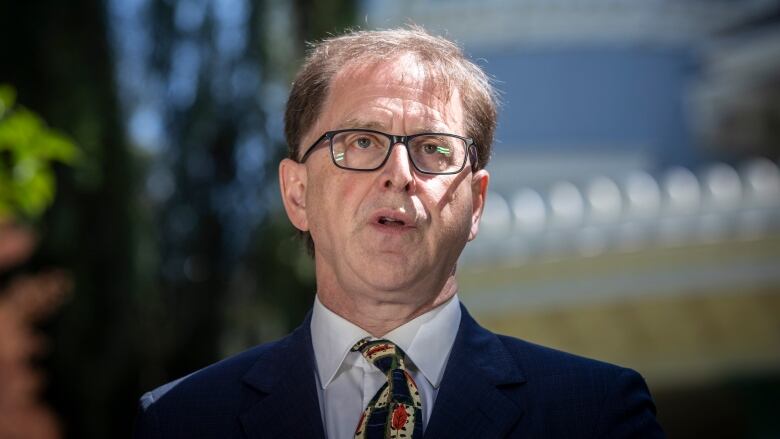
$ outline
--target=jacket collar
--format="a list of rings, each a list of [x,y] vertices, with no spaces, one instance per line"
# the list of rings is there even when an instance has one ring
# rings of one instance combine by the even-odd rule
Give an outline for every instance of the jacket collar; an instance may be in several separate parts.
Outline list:
[[[392,341],[406,353],[407,357],[435,389],[440,386],[447,360],[459,328],[461,309],[456,295],[448,301],[408,322],[380,337]],[[320,384],[324,390],[331,383],[356,342],[371,335],[366,331],[328,309],[315,297],[311,321],[311,335],[313,348]]]
[[[459,329],[447,364],[431,418],[425,433],[425,437],[503,437],[519,420],[525,410],[522,401],[512,390],[526,382],[522,371],[498,337],[478,325],[461,304],[461,317]],[[248,438],[285,438],[292,437],[325,438],[315,376],[316,370],[310,332],[311,312],[301,326],[288,336],[261,352],[257,361],[243,378],[244,383],[267,396],[241,414],[241,421]]]
[[[256,362],[243,378],[245,384],[266,395],[239,417],[248,438],[289,438],[294,437],[325,438],[315,379],[315,366],[310,333],[311,312],[309,313],[301,326],[288,336],[271,345],[260,354]]]
[[[477,324],[461,304],[462,317],[457,336],[444,375],[443,379],[425,435],[430,438],[449,437],[503,437],[519,420],[524,412],[523,401],[514,390],[526,381],[522,371],[498,337]]]

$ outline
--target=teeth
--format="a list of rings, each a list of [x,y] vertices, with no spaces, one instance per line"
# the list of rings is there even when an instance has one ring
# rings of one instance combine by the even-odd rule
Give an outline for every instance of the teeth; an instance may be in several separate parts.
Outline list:
[[[404,225],[403,221],[383,216],[379,219],[379,223],[383,225]]]

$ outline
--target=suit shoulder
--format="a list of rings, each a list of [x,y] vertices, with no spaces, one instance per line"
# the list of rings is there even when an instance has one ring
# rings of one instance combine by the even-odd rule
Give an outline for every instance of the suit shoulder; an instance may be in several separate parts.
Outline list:
[[[513,357],[521,364],[526,373],[545,371],[552,373],[569,372],[600,373],[614,375],[633,372],[630,369],[617,365],[544,346],[509,336],[497,334],[497,336]]]
[[[655,417],[656,409],[648,388],[642,376],[632,369],[542,346],[508,336],[497,335],[522,371],[527,380],[523,387],[528,399],[535,401],[533,409],[547,430],[553,425],[572,426],[571,431],[552,433],[548,430],[537,435],[543,437],[578,437],[583,432],[591,432],[588,437],[634,437],[663,438],[664,434]]]
[[[207,400],[215,395],[223,395],[227,393],[238,392],[241,386],[241,380],[245,373],[268,351],[273,349],[285,340],[283,339],[256,346],[205,367],[192,373],[162,385],[144,394],[141,398],[140,402],[142,410],[146,410],[151,406],[163,400],[190,400],[203,398]]]
[[[258,386],[257,378],[266,378],[263,373],[257,373],[258,369],[279,373],[276,369],[285,366],[276,364],[276,359],[289,355],[292,334],[279,340],[254,347],[163,385],[143,395],[140,400],[134,430],[134,438],[185,437],[191,438],[210,437],[239,437],[242,426],[237,417],[264,398],[265,394]]]

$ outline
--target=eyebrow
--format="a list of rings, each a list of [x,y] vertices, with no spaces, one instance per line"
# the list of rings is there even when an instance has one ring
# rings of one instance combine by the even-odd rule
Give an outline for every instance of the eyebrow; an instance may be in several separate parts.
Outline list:
[[[353,128],[374,130],[384,132],[388,130],[387,126],[380,122],[363,120],[356,118],[350,118],[341,125],[342,129],[349,129]],[[425,125],[415,132],[434,132],[432,133],[447,131],[442,126],[432,125]]]
[[[358,129],[367,129],[381,131],[388,129],[385,125],[379,122],[375,121],[368,121],[355,118],[350,118],[341,125],[343,129],[357,128]]]

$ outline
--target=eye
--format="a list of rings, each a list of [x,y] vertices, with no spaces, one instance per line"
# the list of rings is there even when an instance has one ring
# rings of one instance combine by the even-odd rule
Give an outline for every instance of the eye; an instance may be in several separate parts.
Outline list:
[[[422,151],[426,154],[433,154],[437,152],[439,147],[435,144],[431,143],[427,143],[423,145],[422,146]]]
[[[364,137],[359,137],[354,140],[354,145],[357,147],[361,149],[365,149],[370,148],[373,144],[373,140],[369,137]]]
[[[420,148],[422,153],[426,155],[442,155],[448,157],[451,155],[452,149],[447,142],[432,140],[427,140],[426,143],[422,144]]]

